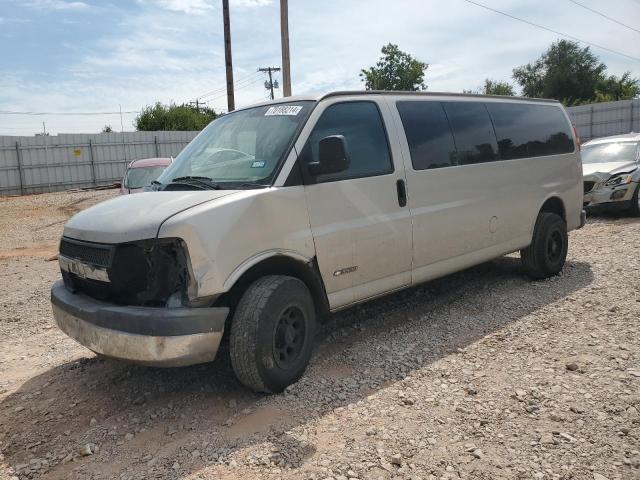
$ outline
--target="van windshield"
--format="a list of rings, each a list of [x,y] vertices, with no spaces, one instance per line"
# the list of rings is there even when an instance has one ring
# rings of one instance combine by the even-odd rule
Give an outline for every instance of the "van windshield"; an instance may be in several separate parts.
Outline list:
[[[175,160],[157,180],[164,185],[174,183],[192,183],[194,188],[229,188],[268,184],[312,108],[313,101],[300,101],[300,102],[262,106],[241,110],[221,116],[212,122],[179,154]]]
[[[614,143],[605,143],[590,145],[583,145],[581,153],[582,163],[587,164],[615,162],[632,162],[636,160],[636,151],[638,147],[638,142],[616,142]]]

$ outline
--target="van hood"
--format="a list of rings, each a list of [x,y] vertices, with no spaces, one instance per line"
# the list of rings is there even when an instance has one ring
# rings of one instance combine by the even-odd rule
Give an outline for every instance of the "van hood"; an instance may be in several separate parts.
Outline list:
[[[239,192],[234,190],[198,190],[196,191],[171,191],[145,192],[132,195],[125,195],[114,198],[91,207],[73,216],[65,225],[63,236],[85,241],[103,243],[119,243],[147,239],[156,237],[162,223],[170,217],[178,213],[201,204],[214,201],[222,197]]]
[[[584,177],[590,176],[596,173],[603,173],[614,174],[626,172],[629,172],[638,167],[638,165],[634,160],[629,162],[610,162],[602,163],[584,164],[582,165]]]

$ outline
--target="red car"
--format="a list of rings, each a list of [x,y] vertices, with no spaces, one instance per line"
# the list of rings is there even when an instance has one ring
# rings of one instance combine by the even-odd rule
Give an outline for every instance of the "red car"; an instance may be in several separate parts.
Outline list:
[[[123,195],[142,192],[144,187],[149,186],[153,180],[157,179],[165,169],[172,162],[172,158],[149,158],[147,159],[141,159],[132,161],[128,166],[120,187],[120,194]]]

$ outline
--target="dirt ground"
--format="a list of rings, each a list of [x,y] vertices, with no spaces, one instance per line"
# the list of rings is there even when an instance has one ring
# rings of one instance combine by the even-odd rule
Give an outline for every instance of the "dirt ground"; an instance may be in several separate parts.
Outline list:
[[[335,316],[318,334],[316,351],[305,377],[281,395],[259,396],[248,392],[236,382],[224,352],[213,364],[179,369],[151,369],[102,360],[60,333],[53,323],[48,299],[50,284],[59,277],[57,262],[46,260],[54,253],[65,219],[72,213],[115,194],[103,191],[0,199],[0,478],[5,479],[178,479],[366,479],[640,479],[640,219],[607,217],[591,218],[585,228],[570,234],[570,254],[562,276],[531,283],[521,272],[517,254],[358,307]]]

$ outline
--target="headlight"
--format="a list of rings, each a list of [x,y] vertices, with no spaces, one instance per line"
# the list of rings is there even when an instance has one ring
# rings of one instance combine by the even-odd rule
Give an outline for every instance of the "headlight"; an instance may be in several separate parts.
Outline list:
[[[632,175],[628,173],[619,174],[614,176],[605,182],[605,186],[612,187],[631,183],[632,179]]]

